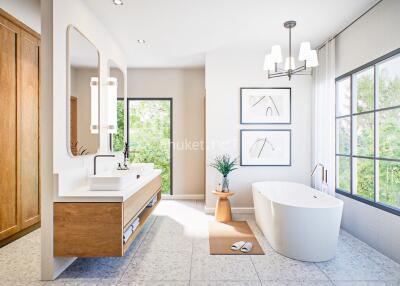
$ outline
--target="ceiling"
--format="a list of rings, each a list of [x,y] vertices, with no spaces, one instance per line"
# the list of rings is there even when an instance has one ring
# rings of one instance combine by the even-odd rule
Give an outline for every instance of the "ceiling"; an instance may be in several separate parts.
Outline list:
[[[204,67],[205,55],[208,51],[224,47],[229,48],[237,47],[255,50],[268,50],[271,45],[275,44],[288,45],[288,31],[282,27],[285,20],[296,20],[297,24],[292,33],[295,53],[297,52],[299,43],[306,40],[311,41],[312,48],[317,46],[354,20],[378,0],[360,0],[354,1],[340,0],[215,0],[124,0],[124,6],[115,6],[111,0],[85,0],[88,6],[98,17],[112,34],[127,56],[128,60],[128,67]],[[146,44],[139,44],[138,40],[146,40]]]

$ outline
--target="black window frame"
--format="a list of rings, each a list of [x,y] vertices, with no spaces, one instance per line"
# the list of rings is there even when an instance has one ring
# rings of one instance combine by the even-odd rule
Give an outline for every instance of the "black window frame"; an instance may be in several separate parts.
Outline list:
[[[124,150],[118,151],[114,151],[113,148],[113,135],[115,134],[110,134],[109,137],[109,146],[110,152],[120,152]],[[124,102],[124,98],[117,98],[117,102],[122,102],[120,101]],[[126,118],[125,114],[126,112],[124,108],[124,110],[124,118]],[[127,133],[126,135],[124,131],[124,137],[128,136],[127,135]],[[126,140],[125,138],[125,142],[127,142]]]
[[[170,163],[169,161],[170,169],[170,191],[168,195],[173,195],[173,162],[173,108],[173,98],[171,97],[159,97],[161,98],[151,97],[148,98],[144,97],[128,97],[127,99],[126,116],[127,124],[127,128],[126,133],[128,146],[130,146],[129,132],[130,128],[129,119],[130,114],[129,109],[130,105],[129,102],[134,101],[146,100],[151,101],[169,101],[170,103]]]
[[[377,201],[377,185],[376,187],[377,177],[376,162],[380,160],[383,161],[396,162],[400,163],[400,158],[398,159],[378,157],[376,153],[377,149],[376,142],[377,130],[376,126],[377,120],[377,113],[383,111],[396,109],[400,109],[400,105],[392,106],[391,107],[377,108],[377,90],[376,86],[377,80],[377,65],[391,58],[400,56],[400,48],[399,48],[361,66],[340,76],[336,77],[335,82],[335,90],[338,82],[348,78],[350,79],[350,114],[342,115],[337,116],[338,107],[337,100],[338,95],[335,91],[335,171],[335,187],[336,193],[353,199],[366,204],[398,216],[400,216],[400,206],[399,208]],[[358,115],[367,114],[371,114],[372,112],[374,116],[374,126],[373,130],[374,134],[374,152],[373,156],[362,156],[353,154],[353,118]],[[372,111],[353,112],[353,94],[354,90],[353,81],[353,75],[373,67],[374,76],[374,106]],[[366,198],[353,193],[353,158],[369,159],[374,161],[374,199],[370,200]],[[337,120],[343,118],[350,118],[350,154],[342,154],[338,153],[337,136]],[[337,187],[338,171],[338,157],[342,157],[349,158],[350,162],[350,189],[348,192]]]

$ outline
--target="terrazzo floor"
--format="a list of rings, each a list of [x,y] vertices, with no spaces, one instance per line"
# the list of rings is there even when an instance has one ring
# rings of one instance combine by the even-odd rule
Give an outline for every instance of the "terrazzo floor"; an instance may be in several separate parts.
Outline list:
[[[287,258],[274,252],[256,225],[252,215],[238,215],[234,219],[247,220],[267,255],[261,256],[209,256],[208,233],[208,221],[214,217],[204,214],[204,204],[200,201],[162,201],[147,224],[144,230],[132,246],[128,254],[121,258],[78,259],[55,281],[47,282],[39,281],[40,265],[40,229],[0,249],[0,286],[7,285],[60,285],[81,286],[85,285],[164,286],[201,286],[205,285],[214,286],[227,285],[231,286],[248,285],[350,285],[361,286],[381,285],[400,286],[400,265],[375,250],[344,231],[340,233],[336,258],[330,261],[321,263],[305,263]]]

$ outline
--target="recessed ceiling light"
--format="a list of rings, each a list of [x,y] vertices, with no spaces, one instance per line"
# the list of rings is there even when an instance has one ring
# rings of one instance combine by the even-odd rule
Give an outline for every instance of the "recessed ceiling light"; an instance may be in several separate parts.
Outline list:
[[[147,42],[144,40],[138,40],[136,41],[140,44],[144,44]]]
[[[119,5],[123,5],[123,1],[121,0],[113,0],[113,4],[116,5],[121,6]]]

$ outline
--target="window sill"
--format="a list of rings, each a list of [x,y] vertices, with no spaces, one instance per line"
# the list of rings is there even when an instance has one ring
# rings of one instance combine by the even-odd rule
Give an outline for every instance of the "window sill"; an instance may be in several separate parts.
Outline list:
[[[353,199],[366,204],[373,207],[377,208],[395,215],[400,216],[400,209],[395,208],[381,203],[377,203],[375,202],[362,197],[351,194],[348,192],[338,189],[336,189],[336,193]]]

